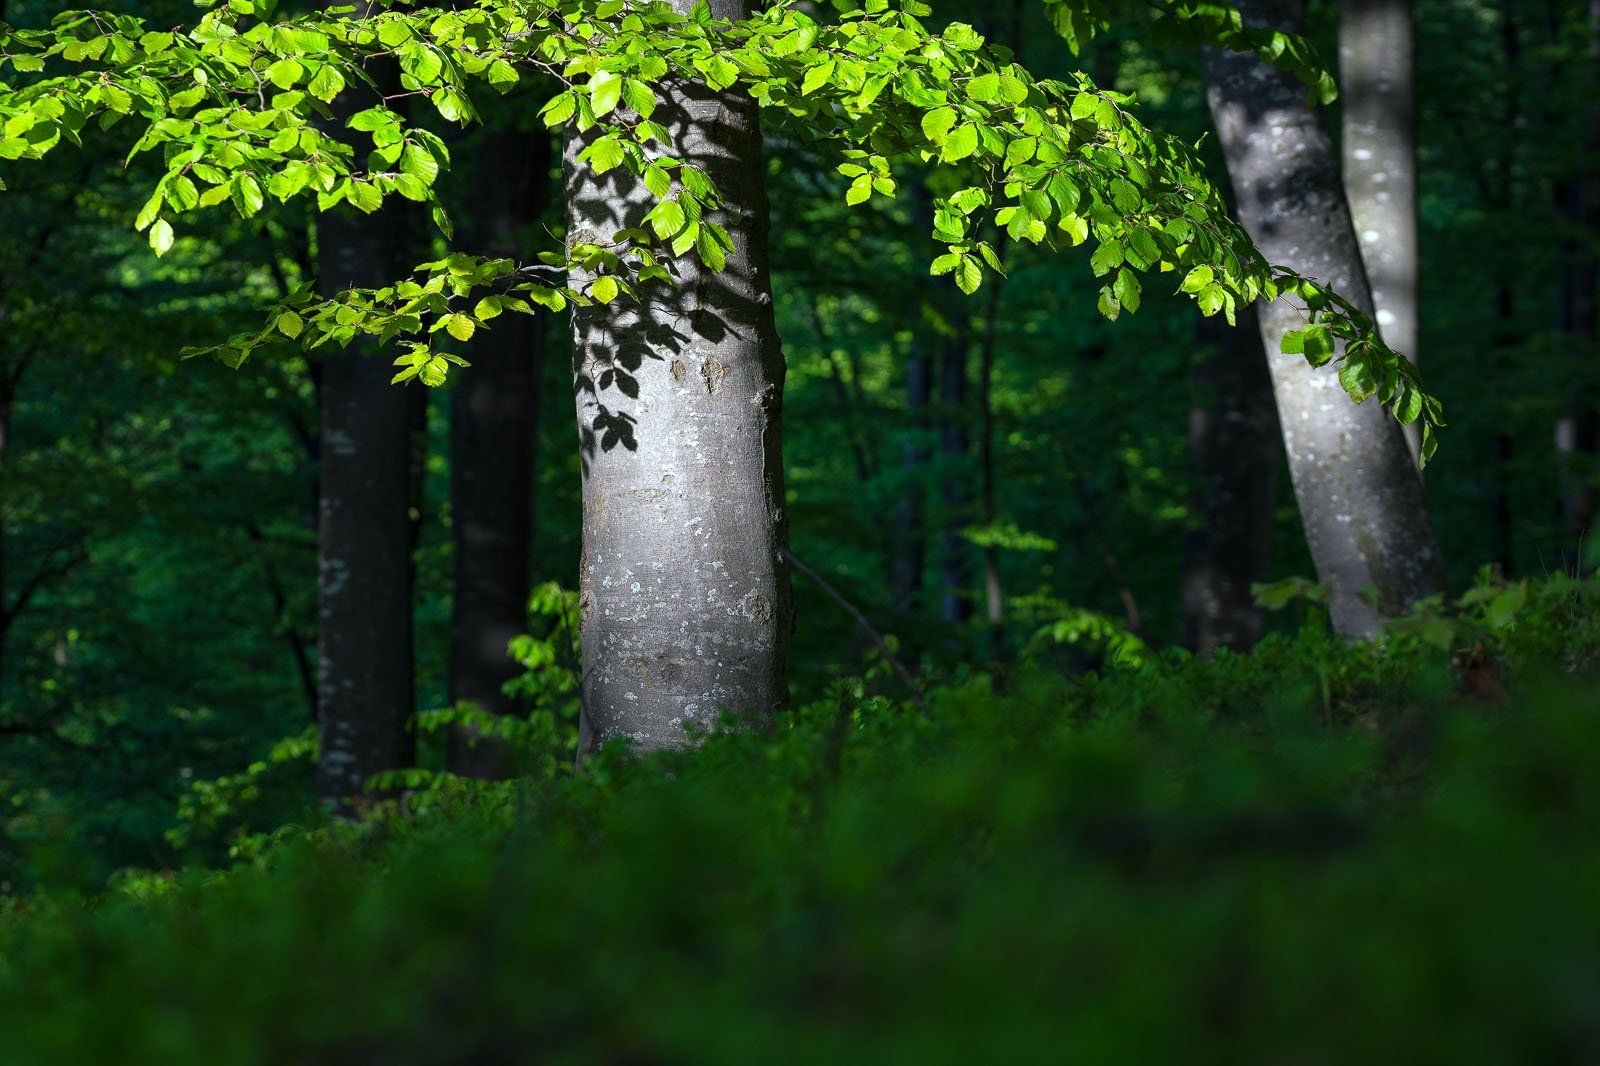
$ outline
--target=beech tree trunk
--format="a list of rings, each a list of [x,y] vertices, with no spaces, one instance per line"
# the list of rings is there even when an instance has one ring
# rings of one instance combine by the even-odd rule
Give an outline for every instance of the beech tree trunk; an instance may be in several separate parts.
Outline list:
[[[1397,422],[1376,402],[1353,405],[1338,386],[1334,365],[1313,369],[1300,356],[1281,354],[1281,337],[1303,321],[1299,310],[1284,299],[1258,309],[1294,489],[1318,578],[1331,588],[1330,610],[1335,630],[1350,637],[1376,634],[1385,618],[1404,611],[1412,602],[1446,589],[1446,579],[1435,536],[1426,513],[1421,480]],[[1329,285],[1371,314],[1372,303],[1330,136],[1296,79],[1247,54],[1208,49],[1205,60],[1208,98],[1244,225],[1267,258]],[[1239,6],[1248,23],[1298,29],[1301,11],[1296,0],[1244,0]],[[1363,591],[1376,589],[1375,602]]]
[[[323,356],[321,434],[323,444],[319,496],[319,646],[318,695],[320,755],[317,774],[318,798],[342,811],[373,774],[412,765],[415,745],[409,723],[414,701],[412,623],[411,436],[423,390],[389,384],[394,372],[388,353],[365,341]],[[386,284],[410,268],[403,214],[386,210],[372,219],[326,214],[318,225],[321,290],[329,295],[350,287]]]
[[[722,273],[712,273],[690,256],[676,260],[676,282],[644,286],[639,298],[574,310],[575,382],[583,473],[583,544],[580,568],[584,711],[590,743],[626,736],[637,751],[692,744],[687,727],[711,728],[725,709],[758,723],[787,700],[785,663],[792,618],[781,441],[781,409],[784,369],[771,303],[762,145],[757,104],[742,91],[713,91],[701,82],[661,84],[654,118],[672,133],[668,151],[705,167],[726,200],[714,217],[729,229],[735,246]],[[576,158],[593,132],[569,135],[564,158],[570,241],[608,241],[621,228],[639,226],[655,199],[623,168],[598,176]],[[714,17],[744,18],[750,5],[742,0],[714,0]],[[687,13],[694,0],[673,0],[673,7]]]
[[[1190,409],[1188,442],[1195,480],[1188,506],[1197,523],[1187,533],[1183,607],[1186,646],[1205,656],[1220,648],[1244,650],[1256,643],[1262,632],[1262,616],[1251,591],[1251,583],[1267,581],[1281,450],[1280,433],[1270,377],[1261,356],[1259,327],[1253,307],[1241,314],[1236,329],[1217,318],[1200,320],[1197,339],[1210,350],[1195,366],[1196,403]]]
[[[520,706],[502,690],[521,670],[507,649],[511,639],[526,630],[533,530],[540,376],[545,354],[546,325],[543,316],[502,315],[478,334],[468,355],[473,365],[463,372],[451,399],[451,496],[455,555],[449,696],[452,703],[466,701],[493,713],[518,713]],[[462,246],[478,254],[517,257],[524,231],[537,225],[550,196],[551,143],[546,132],[486,131],[474,161],[479,177],[463,231]],[[483,778],[501,777],[512,770],[502,746],[463,727],[452,732],[449,765],[454,773]]]
[[[1419,334],[1419,265],[1415,123],[1413,0],[1340,0],[1339,38],[1344,182],[1381,333],[1387,345],[1417,361]],[[1407,443],[1415,459],[1420,453],[1420,425],[1405,427]]]
[[[318,799],[344,813],[372,775],[414,764],[413,594],[412,435],[425,394],[422,388],[391,385],[393,353],[365,339],[322,356],[320,373],[319,584],[318,714],[319,724]],[[413,267],[415,212],[395,203],[369,218],[345,208],[319,216],[317,235],[319,290],[326,295],[389,283]],[[340,97],[332,129],[343,131],[344,117],[361,106]]]

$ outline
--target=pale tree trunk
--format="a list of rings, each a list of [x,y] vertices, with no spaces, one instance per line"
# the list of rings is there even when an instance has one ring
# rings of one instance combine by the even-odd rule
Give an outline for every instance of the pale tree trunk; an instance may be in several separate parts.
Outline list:
[[[762,145],[757,104],[740,90],[714,91],[699,82],[659,84],[655,120],[671,131],[670,152],[706,168],[726,200],[714,216],[734,237],[725,272],[713,273],[688,256],[676,261],[677,280],[643,286],[640,301],[621,300],[574,311],[574,369],[583,471],[583,547],[580,565],[584,715],[592,744],[626,736],[637,750],[688,746],[686,727],[711,727],[725,709],[758,723],[786,701],[785,661],[792,621],[780,425],[784,369],[771,303]],[[573,134],[564,151],[570,241],[609,241],[620,228],[640,226],[654,199],[639,181],[620,168],[600,177],[575,158],[589,137]],[[718,0],[711,5],[715,17],[743,18],[749,6],[740,0]],[[674,8],[688,12],[693,0],[673,0]]]
[[[546,327],[542,316],[502,315],[477,334],[468,355],[471,361],[451,397],[451,485],[454,567],[449,694],[452,703],[465,701],[492,713],[517,714],[520,705],[502,690],[521,670],[507,649],[511,639],[526,630],[531,571],[540,375],[545,353]],[[473,162],[479,174],[461,245],[475,254],[518,258],[526,230],[536,226],[549,200],[551,149],[548,133],[509,130],[485,132]],[[511,768],[502,746],[461,726],[452,732],[449,766],[457,774],[488,778],[504,776]]]
[[[1419,266],[1415,124],[1413,0],[1340,0],[1339,40],[1344,182],[1382,337],[1388,345],[1417,362],[1419,334]],[[1415,460],[1420,454],[1420,425],[1406,426],[1406,440]]]
[[[1379,403],[1353,404],[1340,389],[1334,364],[1313,370],[1300,356],[1280,353],[1282,334],[1303,324],[1302,310],[1281,299],[1260,309],[1259,317],[1294,488],[1319,580],[1331,588],[1330,610],[1335,630],[1350,636],[1375,635],[1386,618],[1447,587],[1442,561],[1425,508],[1422,484],[1399,425]],[[1330,135],[1306,100],[1304,85],[1252,55],[1208,49],[1205,62],[1209,101],[1244,225],[1267,259],[1328,285],[1371,314],[1372,305]],[[1298,29],[1300,8],[1293,0],[1245,0],[1239,6],[1248,23]],[[1364,591],[1376,590],[1376,603]]]
[[[341,812],[373,774],[414,764],[414,740],[409,720],[414,708],[412,601],[412,432],[424,390],[391,385],[393,350],[381,350],[370,341],[359,341],[344,349],[333,349],[322,358],[319,505],[318,797]],[[374,217],[355,216],[348,208],[321,216],[318,228],[319,287],[328,296],[350,287],[372,287],[389,283],[412,267],[414,214],[404,208],[388,207]]]
[[[1262,616],[1251,591],[1251,583],[1267,581],[1281,450],[1281,439],[1271,382],[1261,355],[1259,327],[1253,307],[1240,314],[1237,328],[1216,318],[1200,320],[1197,340],[1209,349],[1194,369],[1197,398],[1189,413],[1188,445],[1195,479],[1188,506],[1197,523],[1188,531],[1182,594],[1186,646],[1206,656],[1221,648],[1243,650],[1255,644],[1262,632]]]

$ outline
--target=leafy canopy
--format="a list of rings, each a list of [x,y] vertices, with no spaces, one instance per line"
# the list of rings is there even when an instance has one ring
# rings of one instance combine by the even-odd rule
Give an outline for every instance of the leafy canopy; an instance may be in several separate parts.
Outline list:
[[[657,199],[645,225],[518,262],[453,253],[388,286],[318,299],[307,285],[290,294],[261,328],[206,350],[235,365],[281,335],[311,347],[368,335],[405,344],[396,379],[439,385],[457,356],[436,347],[438,333],[466,341],[500,314],[636,297],[643,282],[669,278],[672,259],[690,254],[721,270],[731,239],[714,218],[719,192],[704,170],[675,154],[667,129],[651,118],[677,78],[748,93],[786,131],[836,147],[849,204],[896,194],[895,170],[916,162],[955,169],[962,187],[935,202],[934,236],[947,247],[929,266],[971,294],[1001,263],[985,234],[990,226],[1033,244],[1092,246],[1089,265],[1102,284],[1098,307],[1110,319],[1139,307],[1147,273],[1168,273],[1204,314],[1233,318],[1240,302],[1291,296],[1305,306],[1307,325],[1284,338],[1284,348],[1318,365],[1340,361],[1339,383],[1358,402],[1377,395],[1404,422],[1422,421],[1429,455],[1441,408],[1422,392],[1414,365],[1382,343],[1370,319],[1320,284],[1264,262],[1184,145],[1141,126],[1126,95],[1100,89],[1081,73],[1066,81],[1037,78],[965,23],[929,30],[919,0],[870,0],[829,24],[783,0],[743,21],[715,20],[704,3],[685,16],[661,0],[483,0],[455,9],[342,8],[279,17],[273,0],[207,0],[210,7],[191,29],[157,31],[137,17],[82,11],[62,13],[47,30],[4,30],[0,49],[0,160],[35,159],[94,128],[132,127],[130,157],[159,152],[163,173],[135,222],[159,255],[172,247],[185,214],[223,207],[249,218],[271,201],[313,197],[322,212],[344,204],[370,214],[395,197],[427,204],[440,231],[451,233],[436,187],[451,160],[441,137],[401,113],[399,98],[420,98],[447,124],[474,121],[474,95],[540,77],[553,89],[541,112],[547,125],[591,134],[580,159],[598,173],[625,168]],[[400,91],[388,94],[368,72],[376,61],[398,64]],[[1273,49],[1249,36],[1226,38],[1227,24],[1204,31],[1235,45]],[[591,279],[579,288],[567,283],[572,266]]]

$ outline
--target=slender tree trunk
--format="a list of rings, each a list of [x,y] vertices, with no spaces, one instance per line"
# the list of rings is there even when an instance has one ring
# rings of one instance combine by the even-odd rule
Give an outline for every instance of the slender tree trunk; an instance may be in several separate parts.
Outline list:
[[[640,299],[574,310],[574,366],[583,472],[584,535],[580,572],[584,715],[594,742],[627,736],[638,750],[689,745],[685,727],[710,727],[725,708],[760,721],[787,701],[786,655],[792,619],[780,426],[784,369],[771,303],[762,143],[756,103],[742,91],[714,91],[698,81],[658,85],[660,102],[653,118],[672,133],[668,150],[707,169],[726,201],[715,214],[734,238],[725,271],[713,274],[689,256],[676,261],[677,281],[644,285]],[[639,227],[654,198],[622,168],[598,177],[576,158],[591,134],[569,136],[565,163],[570,242],[607,241],[622,227]],[[710,5],[715,17],[743,18],[750,7],[744,0],[717,0]],[[693,0],[673,0],[674,8],[688,12]]]
[[[980,422],[979,442],[980,494],[983,521],[992,528],[998,517],[995,460],[995,422],[992,392],[997,330],[1003,281],[997,277],[989,288],[981,346],[978,382]],[[1004,660],[1004,597],[999,564],[999,548],[991,541],[983,548],[983,570],[986,620],[989,626],[990,656],[996,664]]]
[[[1557,220],[1564,235],[1558,255],[1558,328],[1568,336],[1578,366],[1568,412],[1556,425],[1556,447],[1566,485],[1561,503],[1565,535],[1563,566],[1570,570],[1581,569],[1595,554],[1589,542],[1596,512],[1596,457],[1600,450],[1600,406],[1596,398],[1594,364],[1600,332],[1600,305],[1597,301],[1597,268],[1600,264],[1595,248],[1600,230],[1600,107],[1592,97],[1583,102],[1586,109],[1577,175],[1559,187],[1556,194]],[[1590,78],[1600,71],[1600,0],[1592,0],[1587,4]],[[1600,85],[1590,85],[1591,92],[1600,91]]]
[[[1385,618],[1446,587],[1446,577],[1424,501],[1421,481],[1399,425],[1378,403],[1352,404],[1338,387],[1334,365],[1313,369],[1300,357],[1280,353],[1281,336],[1302,322],[1301,312],[1282,299],[1260,309],[1259,316],[1295,492],[1319,579],[1331,588],[1330,610],[1336,631],[1353,637],[1376,634]],[[1372,304],[1330,137],[1295,77],[1272,68],[1253,55],[1208,49],[1205,62],[1209,101],[1237,200],[1241,220],[1265,256],[1335,288],[1370,314]],[[1298,29],[1301,11],[1296,0],[1244,0],[1239,6],[1248,23]],[[1362,591],[1376,588],[1376,603]]]
[[[922,589],[926,559],[926,547],[924,527],[925,511],[918,472],[925,468],[929,457],[923,438],[928,430],[926,413],[931,400],[931,360],[926,350],[917,350],[906,363],[906,383],[907,439],[902,447],[901,465],[905,483],[894,521],[894,547],[891,568],[891,582],[897,610],[904,615],[914,612]]]
[[[1340,0],[1339,38],[1344,182],[1381,333],[1387,345],[1417,361],[1419,335],[1419,267],[1414,73],[1415,67],[1412,0]],[[1406,426],[1406,440],[1415,460],[1420,454],[1420,425]]]
[[[322,463],[319,488],[319,646],[318,689],[319,733],[318,796],[327,804],[343,812],[371,775],[414,763],[414,740],[409,720],[414,710],[411,527],[411,445],[416,406],[424,400],[423,390],[392,385],[391,354],[365,340],[323,356],[321,383]],[[345,210],[322,215],[318,229],[319,286],[332,295],[350,286],[380,286],[411,268],[413,214],[402,208],[387,208],[376,217],[357,217]]]
[[[508,650],[510,639],[525,631],[531,570],[540,376],[545,354],[546,328],[543,316],[503,315],[475,339],[470,355],[471,363],[451,397],[451,488],[454,547],[454,592],[451,637],[450,701],[465,701],[493,713],[516,714],[521,707],[502,690],[520,671]],[[486,132],[475,164],[480,177],[463,234],[463,246],[481,254],[515,257],[524,231],[536,225],[549,201],[551,148],[547,133]],[[500,744],[460,727],[451,736],[450,767],[456,773],[478,777],[499,777],[510,771],[508,754]]]
[[[1190,412],[1188,441],[1195,479],[1189,502],[1190,513],[1198,522],[1187,535],[1183,602],[1185,645],[1205,656],[1220,648],[1242,650],[1254,645],[1262,633],[1262,617],[1251,591],[1251,584],[1268,580],[1272,529],[1281,454],[1281,439],[1271,381],[1261,356],[1259,327],[1253,307],[1242,314],[1236,329],[1217,318],[1201,319],[1197,340],[1210,351],[1196,364],[1194,376],[1198,397]]]
[[[901,464],[904,486],[894,520],[894,545],[891,563],[891,585],[898,611],[904,615],[916,611],[923,587],[926,564],[925,499],[919,472],[925,469],[930,457],[925,438],[929,428],[927,413],[932,399],[933,331],[920,299],[912,302],[914,344],[906,362],[906,439],[902,446]],[[933,223],[932,194],[923,180],[909,183],[911,242],[928,242]]]
[[[971,575],[972,546],[961,533],[969,518],[970,497],[967,463],[970,447],[967,422],[968,346],[963,330],[947,341],[939,363],[939,402],[941,417],[939,433],[942,477],[943,518],[940,541],[941,618],[946,622],[963,623],[972,616]]]
[[[1503,217],[1509,217],[1522,201],[1519,192],[1518,142],[1514,133],[1523,127],[1523,98],[1520,65],[1522,51],[1520,25],[1514,14],[1517,0],[1504,0],[1500,8],[1501,75],[1504,92],[1503,135],[1497,140],[1499,149],[1492,174],[1480,178],[1480,194]],[[1515,530],[1512,492],[1515,482],[1514,472],[1515,444],[1510,432],[1497,433],[1492,444],[1495,463],[1492,511],[1492,554],[1503,575],[1515,573]],[[1494,266],[1497,279],[1495,302],[1496,325],[1495,344],[1501,351],[1512,351],[1520,342],[1511,265],[1499,262]]]

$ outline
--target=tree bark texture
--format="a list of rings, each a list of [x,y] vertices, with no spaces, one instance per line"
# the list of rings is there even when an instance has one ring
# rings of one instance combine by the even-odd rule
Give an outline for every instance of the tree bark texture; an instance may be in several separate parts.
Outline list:
[[[771,303],[762,145],[757,105],[741,91],[714,91],[698,81],[661,84],[654,118],[671,132],[670,152],[706,168],[725,200],[714,216],[734,238],[724,272],[712,273],[691,256],[677,259],[675,283],[646,285],[638,302],[623,299],[574,311],[574,369],[583,474],[583,546],[580,567],[584,715],[594,743],[626,736],[638,751],[692,744],[687,727],[710,727],[725,708],[757,722],[786,702],[785,660],[793,618],[781,449],[781,409],[784,369]],[[588,138],[574,133],[565,146],[565,177],[570,240],[606,242],[622,227],[639,226],[655,199],[623,168],[598,176],[576,158]],[[740,0],[718,0],[711,5],[715,17],[743,18],[749,6]],[[689,11],[693,0],[673,0],[675,9]]]
[[[1295,494],[1318,576],[1331,590],[1330,609],[1335,630],[1354,637],[1376,634],[1385,618],[1446,587],[1445,571],[1425,508],[1421,481],[1398,423],[1376,402],[1354,405],[1340,389],[1334,364],[1312,369],[1300,356],[1281,353],[1282,334],[1303,323],[1302,310],[1284,299],[1258,309]],[[1240,220],[1267,258],[1330,286],[1370,314],[1372,303],[1330,136],[1296,79],[1251,55],[1208,49],[1205,60],[1208,98],[1236,196]],[[1246,0],[1238,6],[1248,22],[1297,29],[1301,12],[1295,0]],[[1375,603],[1363,591],[1371,587],[1378,591]]]
[[[1251,591],[1251,584],[1268,580],[1271,542],[1281,451],[1281,438],[1269,374],[1261,356],[1259,327],[1253,307],[1241,314],[1236,328],[1217,318],[1201,319],[1197,339],[1207,350],[1193,370],[1197,397],[1189,415],[1188,442],[1195,480],[1189,501],[1191,516],[1199,521],[1187,533],[1183,602],[1185,645],[1206,656],[1221,648],[1244,651],[1261,638],[1262,616]]]
[[[1382,337],[1389,346],[1416,361],[1419,341],[1419,255],[1415,119],[1413,0],[1340,0],[1339,39],[1344,183]],[[1420,454],[1420,426],[1413,424],[1404,431],[1414,458]]]
[[[546,325],[543,316],[502,315],[476,337],[468,356],[471,361],[451,397],[451,485],[454,567],[449,694],[452,703],[467,702],[492,713],[518,713],[520,706],[502,690],[521,670],[507,649],[510,640],[526,630],[533,533],[541,371],[545,355]],[[524,259],[526,231],[536,226],[550,198],[551,143],[547,132],[485,131],[474,161],[479,177],[463,228],[462,245],[475,253]],[[481,778],[501,777],[512,770],[503,747],[465,727],[456,727],[451,736],[449,764],[454,773]]]

